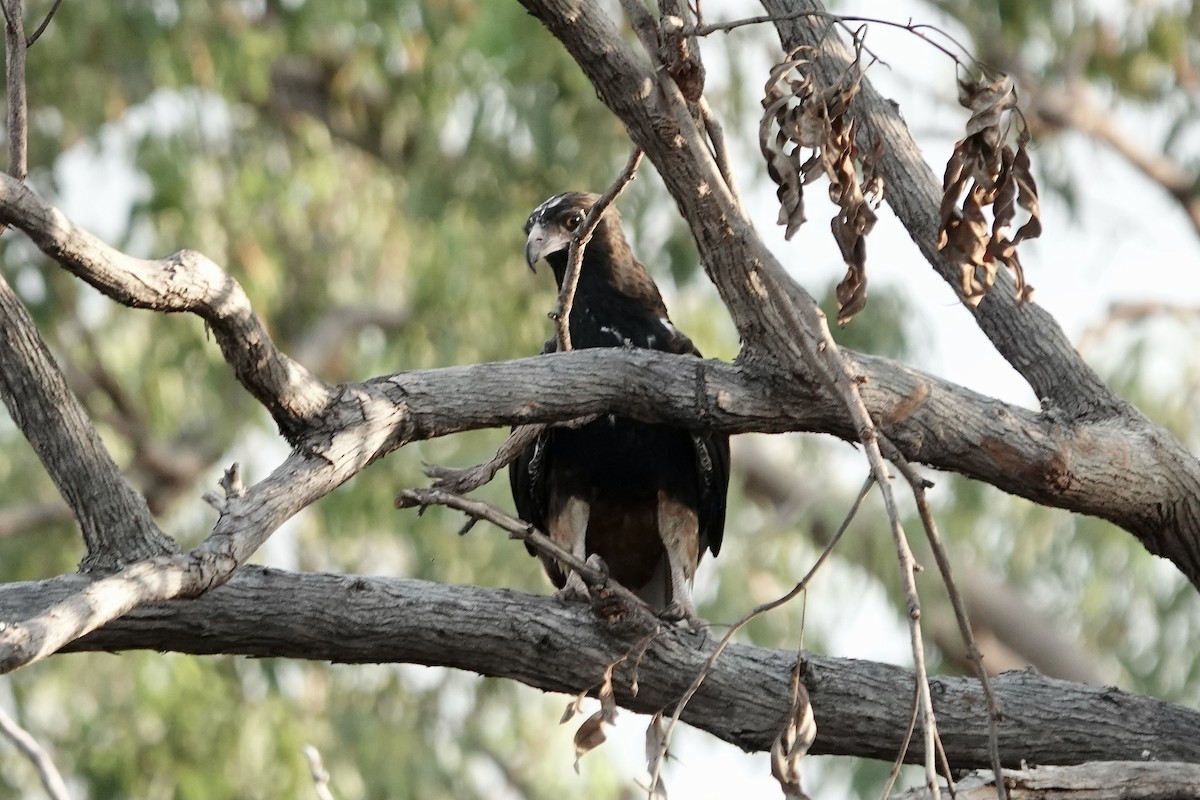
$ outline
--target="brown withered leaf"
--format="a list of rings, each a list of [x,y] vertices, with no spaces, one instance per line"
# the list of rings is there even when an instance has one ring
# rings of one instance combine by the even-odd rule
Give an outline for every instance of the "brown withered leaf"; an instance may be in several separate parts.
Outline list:
[[[999,268],[1004,267],[1013,275],[1017,300],[1023,303],[1032,297],[1032,289],[1026,283],[1016,248],[1022,240],[1037,237],[1041,233],[1040,210],[1026,146],[1027,135],[1022,131],[1016,153],[1006,141],[1005,125],[1008,113],[1017,108],[1017,94],[1011,79],[1003,75],[993,81],[960,81],[960,103],[973,112],[966,126],[966,136],[957,142],[944,172],[938,240],[939,249],[959,264],[961,271],[961,291],[965,302],[976,306],[995,282]],[[1030,215],[1012,236],[1007,235],[1015,223],[1018,206]],[[987,225],[987,211],[990,207],[993,224]]]
[[[985,83],[985,79],[975,81],[959,80],[959,103],[973,112],[965,127],[968,137],[978,134],[984,134],[992,147],[998,147],[1002,138],[1000,127],[1003,113],[1016,107],[1017,99],[1015,87],[1011,78],[1007,74],[1002,74],[990,83]]]
[[[586,690],[578,695],[569,703],[560,719],[559,724],[564,724],[571,719],[577,714],[581,712],[583,702],[587,695]]]
[[[800,664],[798,660],[792,671],[792,703],[786,723],[772,744],[770,754],[772,775],[779,783],[786,800],[809,800],[801,786],[801,776],[800,765],[816,737],[816,724],[812,712],[807,691],[800,679]]]
[[[617,711],[613,681],[613,674],[617,661],[607,666],[603,675],[598,692],[598,697],[601,704],[601,712],[604,716],[606,722],[611,723],[615,722]]]
[[[838,286],[839,324],[845,324],[866,305],[866,256],[865,239],[877,221],[875,211],[882,199],[884,184],[876,169],[883,152],[882,142],[876,140],[871,148],[860,148],[855,125],[847,113],[861,86],[862,72],[857,59],[835,84],[819,91],[808,74],[811,48],[801,47],[789,54],[787,59],[773,68],[764,89],[763,114],[759,131],[759,142],[769,175],[776,184],[780,208],[777,223],[785,226],[785,238],[790,239],[806,220],[803,187],[823,175],[829,180],[828,195],[838,209],[830,225],[848,268],[846,279]]]
[[[578,774],[579,762],[582,756],[604,743],[606,739],[605,727],[614,723],[617,715],[617,709],[613,684],[613,673],[617,661],[607,666],[596,694],[602,707],[581,724],[574,737],[576,756],[574,767]],[[586,693],[585,691],[573,701],[572,707],[576,710]],[[564,716],[564,720],[570,716]]]
[[[1038,238],[1042,231],[1037,186],[1031,171],[1031,164],[1027,149],[1028,136],[1022,136],[1013,160],[1012,168],[1018,191],[1018,205],[1030,215],[1028,220],[1019,228],[1013,238],[1014,245],[1026,239]]]
[[[594,713],[579,727],[574,737],[576,757],[574,764],[574,769],[578,774],[580,760],[583,756],[606,741],[605,727],[608,723],[602,710]]]
[[[666,742],[666,727],[663,721],[663,712],[660,710],[654,714],[646,730],[645,751],[647,762],[647,770],[651,777],[651,783],[648,789],[648,795],[655,800],[665,800],[667,796],[665,784],[661,776],[662,771],[660,761],[666,754],[664,746]]]
[[[858,313],[865,307],[867,299],[865,269],[861,267],[850,266],[846,274],[836,287],[836,296],[839,308],[837,321],[839,325],[845,325]]]

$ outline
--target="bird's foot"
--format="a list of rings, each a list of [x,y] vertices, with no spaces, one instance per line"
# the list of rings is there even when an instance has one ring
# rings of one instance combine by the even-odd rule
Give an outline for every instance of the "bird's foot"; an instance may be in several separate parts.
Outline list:
[[[586,583],[579,573],[572,570],[568,572],[564,586],[555,593],[555,597],[567,601],[589,601],[595,592]],[[601,578],[598,586],[602,586],[607,582],[609,574],[608,566],[599,555],[593,554],[586,559],[586,565],[599,574]]]
[[[609,568],[602,558],[596,554],[592,554],[587,559],[586,564],[598,573],[601,579],[597,585],[588,588],[593,611],[597,617],[607,622],[611,625],[623,620],[626,616],[628,611],[626,604],[612,589],[609,584]]]
[[[659,618],[666,623],[692,633],[707,634],[709,626],[707,622],[698,616],[690,599],[676,599],[659,614]]]
[[[554,595],[557,599],[569,602],[575,602],[588,601],[591,597],[587,586],[577,572],[572,571],[568,573],[564,586],[556,591]]]

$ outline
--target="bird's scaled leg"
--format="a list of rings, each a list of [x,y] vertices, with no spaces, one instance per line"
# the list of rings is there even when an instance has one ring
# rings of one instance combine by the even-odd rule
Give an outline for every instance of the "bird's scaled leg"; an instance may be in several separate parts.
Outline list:
[[[659,492],[658,524],[666,555],[670,581],[670,602],[660,615],[664,620],[683,624],[692,630],[701,630],[707,626],[697,615],[691,597],[691,587],[700,556],[699,545],[699,520],[695,510]]]
[[[564,505],[552,528],[557,535],[551,538],[559,539],[558,543],[582,561],[587,561],[586,544],[586,535],[590,513],[590,505],[580,497],[570,497]],[[581,577],[576,571],[565,565],[560,565],[566,577],[564,586],[555,593],[555,597],[569,601],[589,601],[590,595],[587,586]]]

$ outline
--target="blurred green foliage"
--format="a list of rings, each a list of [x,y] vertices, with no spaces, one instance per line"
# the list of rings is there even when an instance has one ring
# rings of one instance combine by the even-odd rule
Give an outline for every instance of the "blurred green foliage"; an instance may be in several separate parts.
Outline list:
[[[284,350],[321,353],[309,366],[330,382],[536,353],[547,334],[554,287],[546,269],[532,277],[522,260],[522,223],[535,203],[565,188],[603,189],[624,161],[629,142],[570,59],[516,3],[481,0],[225,1],[122,0],[110,3],[65,3],[29,55],[32,184],[52,197],[85,196],[84,208],[118,217],[113,242],[137,254],[158,256],[186,247],[204,251],[238,279]],[[587,757],[582,780],[571,773],[570,731],[555,727],[562,702],[513,684],[436,670],[128,653],[61,656],[20,671],[9,681],[20,718],[55,750],[57,764],[91,798],[294,798],[312,791],[302,745],[319,748],[338,796],[372,798],[617,796],[632,780],[607,768],[604,749]],[[200,540],[213,521],[199,496],[214,486],[221,467],[238,459],[256,481],[287,451],[267,417],[238,387],[198,319],[119,309],[66,275],[12,233],[0,240],[5,273],[24,298],[119,461],[143,487],[158,480],[142,461],[147,441],[198,467],[185,485],[158,487],[163,525],[186,544]],[[963,480],[938,477],[939,518],[956,556],[986,566],[1038,599],[1087,649],[1116,658],[1123,687],[1195,702],[1200,680],[1187,644],[1197,639],[1196,593],[1147,557],[1130,537],[1106,524],[1034,507]],[[547,591],[539,565],[521,547],[482,527],[460,539],[460,517],[434,508],[421,520],[391,508],[397,488],[423,484],[422,462],[467,465],[487,457],[505,433],[481,431],[415,445],[372,467],[281,530],[258,557],[279,566],[424,578]],[[784,509],[752,499],[735,476],[730,499],[730,546],[700,575],[701,614],[725,622],[787,589],[810,565],[852,500],[863,470],[860,455],[844,444],[795,435],[770,441],[771,455],[801,491],[802,500]],[[634,246],[668,293],[674,318],[710,356],[733,359],[739,344],[713,290],[699,278],[695,250],[648,165],[620,203]],[[840,550],[822,600],[835,605],[849,586],[897,597],[894,557],[878,503],[868,505]],[[983,43],[988,30],[1013,49],[1035,40],[1056,54],[1068,48],[1058,4],[1010,2],[992,6],[942,1]],[[835,335],[849,348],[905,357],[924,337],[902,289],[873,286],[869,310]],[[72,570],[82,551],[71,525],[59,523],[0,538],[0,581],[30,580]],[[1090,73],[1138,96],[1134,49],[1161,71],[1196,40],[1194,10],[1183,39],[1164,21],[1088,60]],[[1111,372],[1122,391],[1187,441],[1196,441],[1196,404],[1160,391],[1123,356],[1146,343],[1136,338],[1116,343]],[[54,499],[53,486],[7,418],[0,420],[0,478],[6,505]],[[748,627],[747,642],[793,648],[800,630],[818,650],[836,631],[797,603]],[[342,310],[367,308],[384,315],[315,350],[311,337]],[[35,780],[27,764],[0,745],[0,796],[20,796]],[[119,166],[104,183],[82,186],[63,162],[69,154]],[[856,793],[874,792],[887,768],[871,764],[849,779]],[[481,497],[508,506],[504,480],[480,490]],[[734,57],[732,70],[752,86],[759,81]],[[740,107],[749,89],[736,81],[729,101]],[[128,207],[107,208],[113,195],[133,197]]]

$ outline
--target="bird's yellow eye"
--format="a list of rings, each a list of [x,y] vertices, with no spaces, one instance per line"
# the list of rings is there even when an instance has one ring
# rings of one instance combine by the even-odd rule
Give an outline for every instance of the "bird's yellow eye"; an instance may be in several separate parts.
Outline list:
[[[567,231],[572,232],[578,228],[584,219],[584,216],[582,212],[576,212],[570,216],[565,220],[564,225]]]

